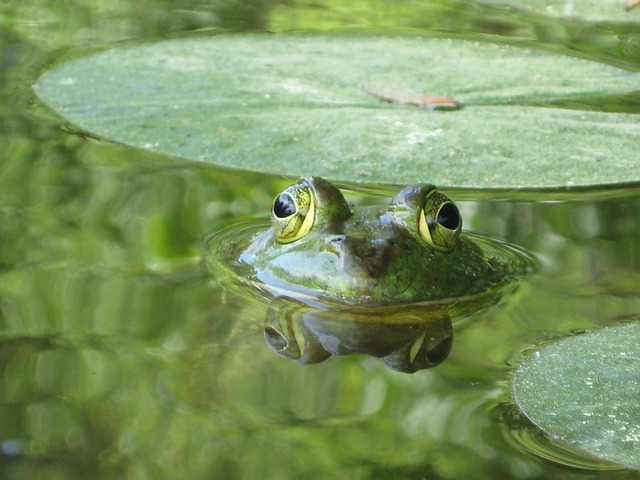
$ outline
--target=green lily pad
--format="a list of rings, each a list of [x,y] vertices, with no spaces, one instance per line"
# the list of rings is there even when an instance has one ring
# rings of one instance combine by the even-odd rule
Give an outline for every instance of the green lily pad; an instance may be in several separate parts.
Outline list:
[[[113,49],[63,63],[45,72],[34,87],[39,97],[77,127],[110,140],[184,159],[287,176],[318,175],[337,181],[403,184],[427,181],[446,187],[522,189],[593,185],[636,181],[640,179],[637,134],[640,121],[637,115],[542,108],[534,104],[581,97],[621,94],[639,88],[639,76],[603,65],[537,51],[470,42],[406,37],[282,35],[232,35],[178,40]],[[424,93],[451,96],[464,104],[463,110],[445,112],[387,103],[364,92],[359,86],[363,84],[401,95]]]
[[[529,357],[517,370],[513,386],[516,403],[528,418],[556,440],[595,457],[624,465],[631,468],[640,469],[640,341],[640,322],[609,327],[560,340],[543,348]]]

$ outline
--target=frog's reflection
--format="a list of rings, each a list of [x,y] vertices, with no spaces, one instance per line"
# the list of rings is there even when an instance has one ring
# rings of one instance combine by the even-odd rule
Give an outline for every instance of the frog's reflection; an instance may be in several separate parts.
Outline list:
[[[265,321],[264,334],[267,343],[276,354],[302,364],[319,363],[334,355],[364,354],[380,358],[388,367],[401,372],[410,373],[439,365],[447,358],[452,347],[453,335],[452,323],[446,311],[435,312],[409,307],[389,309],[373,313],[339,310],[326,310],[304,306],[290,299],[281,299],[269,308]]]

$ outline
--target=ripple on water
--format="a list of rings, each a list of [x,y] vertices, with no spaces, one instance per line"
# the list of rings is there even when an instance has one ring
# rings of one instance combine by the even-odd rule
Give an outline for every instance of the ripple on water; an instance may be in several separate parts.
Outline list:
[[[625,467],[589,456],[561,443],[556,439],[546,434],[523,416],[515,404],[504,404],[499,406],[499,415],[502,419],[504,439],[519,450],[539,458],[548,463],[581,470],[606,471],[627,470]]]

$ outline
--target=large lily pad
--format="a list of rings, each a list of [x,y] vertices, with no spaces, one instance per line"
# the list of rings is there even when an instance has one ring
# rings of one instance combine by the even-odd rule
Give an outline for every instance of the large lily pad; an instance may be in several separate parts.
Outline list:
[[[639,88],[638,75],[595,63],[523,49],[450,40],[369,36],[238,35],[176,40],[114,49],[63,63],[42,74],[35,90],[44,101],[79,128],[108,139],[171,156],[225,166],[293,176],[313,174],[336,180],[405,184],[423,180],[451,187],[490,188],[542,188],[637,181],[640,177],[637,137],[640,116],[635,115],[543,108],[536,104],[577,97],[620,94]],[[414,106],[387,104],[359,89],[362,82],[386,89],[453,96],[466,106],[453,112],[431,112]]]
[[[514,383],[514,396],[519,407],[533,422],[556,439],[588,454],[633,468],[640,469],[640,341],[640,322],[610,327],[563,339],[545,347],[528,358],[518,369]]]

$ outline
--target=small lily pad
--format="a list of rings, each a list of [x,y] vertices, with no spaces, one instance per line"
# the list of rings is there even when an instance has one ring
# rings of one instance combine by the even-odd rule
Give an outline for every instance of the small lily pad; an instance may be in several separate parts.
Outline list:
[[[518,367],[514,382],[514,396],[517,404],[527,417],[556,440],[595,457],[624,465],[631,468],[640,469],[640,341],[640,322],[609,327],[563,339],[544,347],[532,355]]]
[[[595,63],[526,49],[469,42],[410,37],[302,35],[233,35],[176,40],[118,48],[63,63],[44,73],[34,89],[43,100],[78,128],[113,141],[188,160],[288,176],[317,175],[337,181],[403,184],[427,181],[446,187],[524,189],[609,184],[640,181],[640,162],[637,152],[638,115],[568,110],[537,106],[545,102],[624,93],[639,88],[639,75]],[[463,110],[444,112],[386,103],[360,90],[363,82],[405,95],[422,94],[451,96],[464,105]]]

